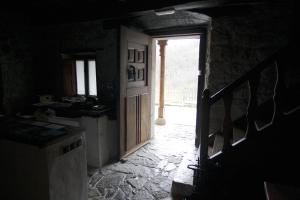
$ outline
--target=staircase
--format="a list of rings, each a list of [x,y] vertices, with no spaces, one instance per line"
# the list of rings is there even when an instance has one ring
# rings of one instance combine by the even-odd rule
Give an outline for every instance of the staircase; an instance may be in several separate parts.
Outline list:
[[[193,195],[189,198],[196,199],[266,199],[264,188],[264,181],[272,181],[276,183],[282,183],[296,185],[300,185],[300,174],[298,169],[300,166],[293,161],[298,157],[298,142],[295,131],[299,122],[300,112],[299,100],[293,100],[294,104],[290,104],[291,101],[286,97],[289,91],[285,84],[284,76],[285,72],[284,65],[284,61],[288,47],[277,52],[259,64],[247,73],[215,94],[211,96],[209,89],[204,89],[201,101],[201,110],[199,118],[200,122],[200,126],[197,130],[196,144],[199,144],[199,153],[197,162],[188,164],[188,167],[194,170],[194,181],[193,179],[194,190]],[[277,75],[273,98],[261,105],[257,104],[257,93],[261,72],[268,67],[275,67]],[[231,119],[231,110],[234,92],[245,82],[248,82],[250,95],[249,102],[246,114],[238,119],[234,120]],[[209,125],[210,107],[220,100],[223,100],[225,111],[222,130],[212,134],[209,133]],[[271,113],[271,120],[266,120],[264,116],[267,113]]]

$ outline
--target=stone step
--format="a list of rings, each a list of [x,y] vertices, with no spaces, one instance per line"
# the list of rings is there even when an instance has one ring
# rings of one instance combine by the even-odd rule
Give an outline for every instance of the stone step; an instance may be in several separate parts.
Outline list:
[[[191,164],[197,164],[198,151],[200,150],[196,149],[195,150],[187,153],[185,155],[177,170],[173,180],[172,183],[171,193],[173,197],[187,197],[191,195],[193,191],[193,181],[194,171],[186,167]]]

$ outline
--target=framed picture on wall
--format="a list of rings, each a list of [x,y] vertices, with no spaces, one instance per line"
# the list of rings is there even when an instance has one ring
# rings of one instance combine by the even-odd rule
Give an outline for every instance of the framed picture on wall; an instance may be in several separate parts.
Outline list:
[[[128,49],[128,62],[132,62],[130,63],[134,62],[135,58],[135,50],[133,49]]]
[[[137,80],[142,81],[140,80],[144,80],[144,69],[138,69]]]
[[[128,82],[131,82],[136,80],[135,76],[136,72],[135,71],[135,67],[131,65],[132,66],[129,66],[127,70],[128,74]]]
[[[136,50],[135,53],[135,62],[139,63],[143,63],[144,61],[144,51],[142,51]]]

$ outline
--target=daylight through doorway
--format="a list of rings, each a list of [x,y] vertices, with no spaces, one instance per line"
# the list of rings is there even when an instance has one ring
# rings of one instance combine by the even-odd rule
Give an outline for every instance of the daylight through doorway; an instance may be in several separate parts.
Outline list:
[[[161,54],[159,42],[161,39],[166,41],[164,52],[165,59],[164,79],[164,92],[163,113],[166,124],[164,125],[155,125],[154,134],[155,139],[169,140],[174,139],[181,139],[188,143],[192,148],[194,145],[196,117],[197,93],[197,83],[199,59],[199,52],[200,38],[165,38],[156,40],[156,60],[155,105],[155,119],[157,119],[159,115],[161,95],[160,93],[161,85]]]

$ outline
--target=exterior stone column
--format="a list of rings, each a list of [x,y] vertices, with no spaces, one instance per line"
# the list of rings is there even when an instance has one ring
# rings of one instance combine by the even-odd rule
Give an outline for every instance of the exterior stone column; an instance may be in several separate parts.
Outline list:
[[[160,84],[160,93],[159,102],[158,117],[155,122],[156,122],[157,125],[165,125],[166,121],[164,118],[164,87],[165,69],[165,47],[167,44],[167,40],[159,40],[158,43],[160,47]]]

